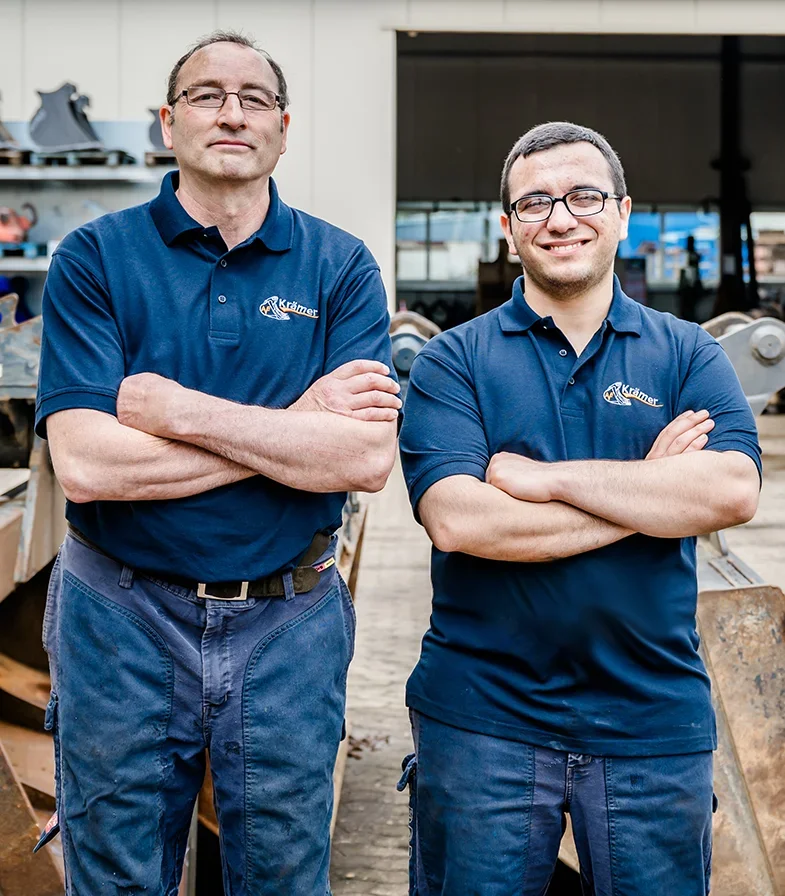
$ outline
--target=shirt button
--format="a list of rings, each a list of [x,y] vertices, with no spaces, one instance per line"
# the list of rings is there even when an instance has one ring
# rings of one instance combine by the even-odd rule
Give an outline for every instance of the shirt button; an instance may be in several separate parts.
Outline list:
[[[567,350],[563,349],[559,351],[559,355],[563,357],[566,357],[567,355]]]
[[[218,301],[221,305],[222,304],[226,303],[227,299],[225,295],[219,295],[218,297]]]
[[[568,381],[569,385],[574,385],[575,383],[575,381],[573,377],[570,377]]]
[[[220,263],[221,267],[224,267],[224,269],[227,265],[227,261],[225,260],[221,260]]]

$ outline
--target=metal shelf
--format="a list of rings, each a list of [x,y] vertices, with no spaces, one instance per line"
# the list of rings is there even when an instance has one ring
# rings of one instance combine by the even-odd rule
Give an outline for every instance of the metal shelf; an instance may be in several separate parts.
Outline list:
[[[8,256],[4,257],[0,257],[0,272],[25,273],[46,272],[49,267],[51,259],[47,256],[43,256],[34,258],[29,258],[17,256]]]
[[[152,184],[159,183],[164,174],[173,169],[167,166],[148,167],[141,165],[132,165],[112,167],[97,165],[91,166],[22,166],[2,165],[0,169],[0,181],[7,182],[50,181],[64,181],[113,182]]]

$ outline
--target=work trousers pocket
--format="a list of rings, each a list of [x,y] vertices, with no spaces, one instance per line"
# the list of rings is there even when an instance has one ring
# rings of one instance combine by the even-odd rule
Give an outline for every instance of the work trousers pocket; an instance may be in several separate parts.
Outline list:
[[[54,746],[55,764],[55,793],[56,811],[60,812],[61,806],[61,789],[62,785],[61,778],[61,762],[59,738],[59,733],[57,721],[58,709],[58,698],[56,693],[52,690],[45,714],[44,729],[52,734]]]
[[[417,825],[417,761],[415,752],[406,756],[402,762],[403,772],[396,788],[400,793],[409,787],[409,896],[426,896],[418,887],[418,867],[419,863]]]
[[[54,746],[55,764],[55,812],[47,823],[33,851],[36,852],[56,837],[61,830],[62,794],[61,755],[57,720],[58,708],[58,699],[56,693],[52,691],[46,710],[45,716],[44,729],[52,734]],[[69,884],[66,878],[66,892],[69,892]],[[63,853],[66,845],[63,841]]]

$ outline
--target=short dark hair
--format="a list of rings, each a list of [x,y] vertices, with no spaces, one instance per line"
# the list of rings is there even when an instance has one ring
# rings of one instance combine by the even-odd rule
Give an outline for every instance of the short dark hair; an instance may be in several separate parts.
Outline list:
[[[166,104],[173,107],[177,100],[177,82],[181,68],[198,50],[216,43],[224,42],[231,43],[250,48],[260,54],[268,63],[277,77],[281,111],[285,110],[289,103],[288,89],[282,69],[266,51],[257,46],[253,39],[246,36],[239,32],[228,30],[217,30],[202,39],[188,50],[176,63],[171,71],[168,80]]]
[[[505,214],[511,214],[510,201],[509,177],[511,168],[519,157],[525,158],[533,154],[563,145],[586,142],[596,147],[605,158],[609,166],[615,194],[619,196],[627,196],[627,190],[623,168],[620,158],[604,136],[590,128],[568,122],[548,122],[532,128],[519,138],[505,160],[501,181],[501,202]]]

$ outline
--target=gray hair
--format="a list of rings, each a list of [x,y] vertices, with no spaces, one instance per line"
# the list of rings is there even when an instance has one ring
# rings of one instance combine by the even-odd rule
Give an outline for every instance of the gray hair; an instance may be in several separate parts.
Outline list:
[[[177,100],[177,80],[181,69],[191,56],[199,50],[216,43],[227,42],[250,48],[254,50],[268,62],[278,80],[278,93],[280,97],[280,108],[283,113],[289,102],[288,89],[282,69],[266,51],[257,46],[253,40],[239,32],[218,30],[203,38],[186,52],[175,64],[168,78],[167,97],[167,104],[173,108]]]
[[[568,122],[548,122],[532,128],[519,138],[505,160],[501,181],[501,202],[505,214],[511,214],[509,177],[511,168],[518,158],[525,158],[533,154],[563,145],[585,142],[589,143],[600,151],[608,163],[613,184],[614,193],[619,196],[627,196],[627,190],[623,168],[619,157],[604,136],[592,129]]]

